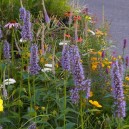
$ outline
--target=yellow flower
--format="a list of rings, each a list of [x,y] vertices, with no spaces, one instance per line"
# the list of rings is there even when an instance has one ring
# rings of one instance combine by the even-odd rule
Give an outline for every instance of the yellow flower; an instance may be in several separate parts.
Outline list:
[[[92,61],[97,61],[97,58],[96,57],[92,57],[91,60]]]
[[[101,66],[104,67],[105,66],[102,62]]]
[[[40,59],[41,64],[42,63],[46,62],[45,61],[45,60],[42,56]]]
[[[100,52],[99,50],[98,55],[101,56],[102,54],[101,50]]]
[[[3,110],[3,101],[4,100],[0,99],[0,112],[4,111]]]
[[[112,66],[107,66],[108,69],[112,68],[110,67]]]
[[[125,77],[125,80],[129,81],[129,77]]]
[[[101,31],[97,29],[96,32],[96,36],[99,37],[104,35],[105,34]]]
[[[90,97],[92,97],[93,96],[93,92],[91,90],[90,92]]]
[[[91,17],[87,15],[85,18],[88,22],[89,21],[91,20]]]
[[[0,99],[0,105],[3,105],[3,101],[4,100]]]
[[[101,105],[96,101],[89,100],[89,104],[90,103],[95,106],[101,108],[103,106]]]
[[[92,65],[92,70],[96,70],[97,69],[97,65]]]

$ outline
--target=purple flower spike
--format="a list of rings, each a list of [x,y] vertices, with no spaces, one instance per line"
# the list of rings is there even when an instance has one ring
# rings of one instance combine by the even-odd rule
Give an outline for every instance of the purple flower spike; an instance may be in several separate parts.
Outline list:
[[[70,60],[69,47],[68,45],[63,45],[62,58],[62,66],[64,70],[66,70],[70,71]]]
[[[85,80],[81,83],[80,90],[85,92],[86,94],[86,96],[87,100],[90,96],[91,82],[91,81],[92,80],[89,79]]]
[[[127,40],[125,38],[123,44],[123,49],[125,49],[127,44]]]
[[[5,60],[6,59],[10,59],[11,58],[10,51],[10,46],[8,42],[7,41],[6,39],[4,42],[4,49],[3,47],[4,55]]]
[[[22,7],[19,9],[20,13],[20,18],[23,22],[26,16],[26,11],[24,7]]]
[[[128,67],[129,65],[129,57],[127,56],[126,55],[125,62],[126,67]]]
[[[38,74],[40,69],[41,69],[39,65],[38,64],[39,59],[38,58],[38,48],[36,44],[32,44],[31,49],[30,61],[30,65],[29,70],[32,75],[34,75]]]
[[[84,72],[82,65],[80,56],[78,47],[75,45],[74,45],[70,47],[70,56],[71,60],[70,58],[71,62],[72,72],[75,85],[76,86],[80,86],[82,81],[85,79]]]
[[[75,88],[70,90],[70,98],[72,102],[72,103],[77,104],[79,101],[79,97],[80,99],[79,94],[79,90],[76,86]]]
[[[69,47],[70,57],[70,63],[71,71],[73,78],[75,86],[75,88],[70,91],[71,95],[71,99],[73,103],[77,104],[79,102],[80,96],[81,95],[81,98],[83,94],[86,96],[84,97],[88,99],[90,95],[90,91],[91,81],[90,79],[85,80],[84,72],[83,67],[81,62],[81,58],[79,52],[78,46],[74,45],[73,45]],[[83,93],[81,94],[79,95],[79,93]]]
[[[122,64],[118,64],[120,63],[117,61],[113,63],[112,66],[111,70],[112,84],[112,91],[114,99],[114,103],[115,111],[114,113],[115,117],[122,118],[124,118],[126,115],[125,111],[126,103],[124,99],[123,87],[123,83],[122,79],[123,73],[120,72],[123,72],[119,69],[122,69],[119,67],[122,67]]]
[[[43,0],[43,6],[44,14],[44,18],[46,23],[50,23],[50,19],[47,13],[44,2]]]
[[[21,35],[23,40],[24,40],[32,41],[33,40],[31,27],[30,16],[30,12],[28,11],[26,11],[26,13],[23,23],[24,21],[24,25],[22,26],[22,30]]]
[[[3,32],[2,34],[1,26],[0,28],[0,40],[3,36]]]

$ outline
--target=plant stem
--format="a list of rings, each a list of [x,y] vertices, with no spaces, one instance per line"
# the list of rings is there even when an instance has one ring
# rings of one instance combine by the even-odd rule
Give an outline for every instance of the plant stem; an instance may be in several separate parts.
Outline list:
[[[83,108],[82,103],[83,105],[82,96],[80,99],[80,109],[81,121],[81,129],[84,129],[84,125],[83,114]]]
[[[64,129],[66,129],[66,104],[67,106],[66,97],[67,99],[66,93],[67,81],[67,71],[65,71],[65,75],[64,84]]]

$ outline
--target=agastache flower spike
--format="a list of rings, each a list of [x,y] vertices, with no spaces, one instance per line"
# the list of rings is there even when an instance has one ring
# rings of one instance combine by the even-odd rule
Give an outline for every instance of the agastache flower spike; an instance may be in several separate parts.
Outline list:
[[[0,40],[3,36],[3,32],[2,34],[1,26],[0,28]]]
[[[30,67],[29,68],[30,74],[34,75],[38,74],[40,69],[41,69],[39,65],[38,64],[39,59],[38,58],[38,46],[36,44],[32,44],[31,49],[30,62]]]
[[[21,7],[19,11],[20,11],[20,19],[23,21],[26,16],[26,11],[24,7]]]
[[[50,23],[50,19],[47,13],[45,6],[44,0],[42,0],[43,9],[44,13],[44,18],[46,23]]]
[[[32,32],[31,27],[30,16],[30,12],[28,11],[26,11],[26,13],[23,23],[24,21],[24,25],[22,26],[22,30],[21,35],[23,40],[27,40],[32,41]]]
[[[70,98],[72,102],[72,103],[77,104],[79,101],[80,96],[79,95],[79,90],[76,86],[75,88],[70,90]]]
[[[126,103],[124,99],[123,86],[122,76],[123,76],[120,70],[120,65],[121,65],[123,64],[119,64],[118,60],[116,61],[112,64],[111,72],[112,82],[112,91],[114,99],[115,112],[114,113],[115,117],[122,118],[124,118],[126,115],[125,111]]]
[[[10,46],[8,42],[7,41],[6,39],[4,42],[3,52],[4,50],[4,58],[6,59],[10,59],[11,58],[10,51]]]
[[[71,69],[71,71],[73,76],[75,87],[75,88],[70,91],[71,97],[72,102],[76,104],[77,103],[79,102],[80,97],[79,92],[81,92],[85,94],[85,98],[87,98],[88,99],[90,95],[90,90],[91,80],[89,79],[85,80],[84,72],[83,67],[81,62],[81,58],[79,52],[78,46],[74,45],[71,45],[69,49],[70,53]]]
[[[71,62],[72,72],[74,80],[75,85],[78,86],[79,86],[84,79],[85,79],[84,74],[84,73],[82,65],[80,56],[78,48],[76,45],[74,45],[70,47],[70,56],[71,60],[70,58]]]
[[[63,45],[62,58],[62,66],[64,70],[66,70],[70,71],[70,60],[69,47],[68,45]]]

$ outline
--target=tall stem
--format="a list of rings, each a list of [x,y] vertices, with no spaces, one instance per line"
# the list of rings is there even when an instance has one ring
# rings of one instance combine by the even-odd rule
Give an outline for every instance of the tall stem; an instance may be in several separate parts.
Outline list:
[[[83,114],[83,105],[82,107],[83,104],[82,97],[80,97],[81,101],[80,99],[80,109],[81,121],[81,129],[84,129],[84,125]],[[81,92],[81,94],[82,94],[82,93]]]
[[[64,129],[66,129],[66,108],[67,104],[66,100],[67,96],[66,93],[67,81],[67,71],[65,71],[64,86]]]

